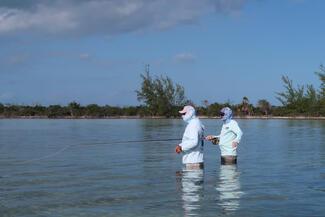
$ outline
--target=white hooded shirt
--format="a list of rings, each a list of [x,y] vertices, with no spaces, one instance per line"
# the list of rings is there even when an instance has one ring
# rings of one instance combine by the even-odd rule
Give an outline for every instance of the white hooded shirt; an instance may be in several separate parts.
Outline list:
[[[203,161],[203,147],[204,143],[203,141],[204,131],[204,127],[201,123],[201,122],[197,117],[193,116],[193,118],[189,120],[184,133],[183,135],[182,142],[180,145],[182,148],[183,153],[183,157],[182,160],[183,164],[194,163],[202,163]]]

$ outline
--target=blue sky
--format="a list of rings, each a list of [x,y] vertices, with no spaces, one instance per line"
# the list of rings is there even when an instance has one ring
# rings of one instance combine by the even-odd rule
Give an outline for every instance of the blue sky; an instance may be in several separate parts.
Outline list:
[[[325,40],[324,15],[325,2],[320,0],[201,0],[150,0],[28,0],[24,1],[12,0],[0,0],[0,103],[37,104],[66,104],[72,101],[76,101],[84,105],[92,103],[124,106],[138,104],[135,91],[140,87],[141,80],[139,75],[144,72],[145,64],[150,64],[151,75],[167,75],[175,82],[185,87],[187,97],[199,104],[206,99],[210,102],[226,102],[239,103],[243,96],[247,96],[254,105],[258,99],[267,99],[273,104],[279,104],[275,97],[275,93],[283,90],[281,76],[286,74],[297,84],[313,84],[317,88],[320,84],[314,73],[325,60]]]

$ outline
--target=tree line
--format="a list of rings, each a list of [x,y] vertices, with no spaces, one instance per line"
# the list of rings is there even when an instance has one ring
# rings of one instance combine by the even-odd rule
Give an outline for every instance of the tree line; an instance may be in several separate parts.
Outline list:
[[[282,105],[280,109],[280,113],[284,115],[295,115],[318,116],[325,116],[325,68],[322,64],[315,73],[319,79],[321,84],[319,89],[315,88],[312,84],[300,85],[294,86],[293,81],[287,76],[282,77],[283,84],[285,91],[277,93],[277,98],[281,103]]]
[[[221,108],[227,106],[231,108],[237,116],[259,116],[263,115],[268,116],[325,116],[325,68],[322,64],[316,73],[321,83],[319,90],[310,84],[295,86],[288,76],[282,76],[284,91],[276,93],[276,97],[282,105],[276,106],[272,105],[265,99],[258,100],[256,105],[251,104],[247,96],[244,96],[241,102],[237,104],[212,102],[211,104],[208,100],[203,100],[201,105],[196,105],[187,98],[185,94],[185,89],[179,84],[173,82],[171,78],[162,76],[152,78],[147,67],[145,74],[141,74],[141,86],[136,92],[137,98],[141,105],[120,107],[107,105],[103,106],[92,104],[83,106],[77,102],[74,101],[65,106],[59,105],[51,105],[47,106],[37,105],[28,105],[0,104],[0,117],[10,118],[17,117],[34,117],[57,118],[98,118],[127,116],[148,117],[158,116],[161,117],[179,117],[178,111],[185,105],[190,104],[194,105],[197,109],[198,115],[214,117],[218,115]]]

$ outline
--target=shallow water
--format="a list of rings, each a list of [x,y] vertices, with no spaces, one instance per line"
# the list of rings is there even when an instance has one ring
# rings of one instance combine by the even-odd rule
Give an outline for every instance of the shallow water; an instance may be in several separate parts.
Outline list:
[[[217,146],[205,143],[205,171],[182,171],[181,157],[173,152],[177,141],[117,143],[119,141],[155,140],[181,137],[185,124],[180,120],[0,120],[0,217],[22,216],[26,217],[49,216],[64,216],[68,217],[79,216],[231,216],[325,216],[325,121],[263,120],[238,120],[244,134],[239,150],[238,166],[221,166],[219,160],[220,153]],[[219,120],[202,120],[206,127],[206,135],[220,130],[221,124]]]

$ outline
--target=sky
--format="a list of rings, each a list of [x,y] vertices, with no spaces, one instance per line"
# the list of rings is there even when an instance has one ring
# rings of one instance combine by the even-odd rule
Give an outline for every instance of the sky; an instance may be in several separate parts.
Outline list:
[[[167,76],[185,88],[186,96],[199,106],[203,101],[240,103],[245,95],[254,105],[260,99],[267,99],[271,104],[278,105],[276,93],[284,90],[281,76],[286,75],[297,85],[312,84],[318,88],[320,83],[315,73],[325,61],[325,12],[325,1],[318,0],[152,0],[0,0],[0,104],[40,104],[44,105],[57,104],[65,105],[74,100],[83,105],[91,104],[124,106],[131,105],[139,105],[135,91],[140,88],[141,82],[140,74],[144,73],[146,64],[150,65],[151,76]]]

